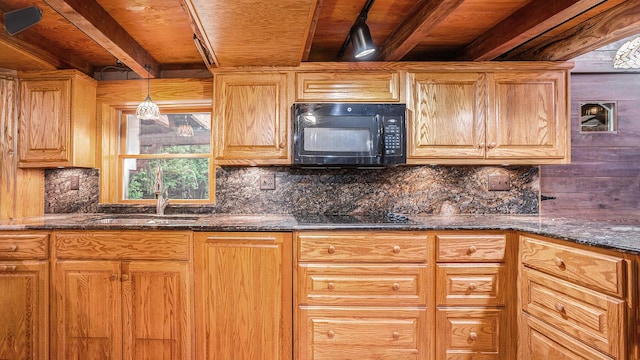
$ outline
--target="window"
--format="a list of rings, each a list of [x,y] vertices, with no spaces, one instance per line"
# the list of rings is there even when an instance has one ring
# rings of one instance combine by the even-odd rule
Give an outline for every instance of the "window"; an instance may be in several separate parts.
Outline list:
[[[162,110],[162,114],[158,120],[138,120],[134,111],[122,111],[120,118],[119,170],[120,174],[120,190],[119,201],[142,203],[155,201],[156,196],[153,190],[158,165],[162,169],[164,189],[172,203],[209,203],[213,202],[212,193],[213,176],[211,142],[211,116],[210,109],[197,109],[178,109]]]

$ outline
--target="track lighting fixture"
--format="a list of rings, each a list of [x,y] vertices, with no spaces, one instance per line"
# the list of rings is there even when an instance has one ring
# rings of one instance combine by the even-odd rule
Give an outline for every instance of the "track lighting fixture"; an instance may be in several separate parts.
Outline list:
[[[355,58],[360,59],[372,54],[376,51],[369,28],[366,23],[368,12],[375,0],[368,0],[352,27],[343,44],[338,53],[338,57],[342,57],[344,54],[350,41],[353,45]]]

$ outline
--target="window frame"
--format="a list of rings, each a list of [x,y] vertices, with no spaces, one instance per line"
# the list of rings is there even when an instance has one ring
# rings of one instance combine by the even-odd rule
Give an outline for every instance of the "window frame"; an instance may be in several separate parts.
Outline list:
[[[156,199],[125,199],[124,194],[125,186],[123,173],[125,159],[178,159],[176,158],[200,159],[204,158],[209,160],[209,172],[208,177],[209,199],[182,199],[170,198],[171,204],[176,205],[184,205],[211,204],[215,204],[215,177],[216,167],[213,156],[213,114],[211,106],[185,105],[175,105],[170,107],[164,106],[160,106],[160,112],[165,114],[170,113],[186,113],[190,112],[197,113],[207,113],[211,114],[209,144],[210,148],[208,153],[194,154],[170,154],[166,153],[158,154],[126,154],[127,130],[126,119],[127,115],[135,114],[135,108],[126,107],[118,109],[117,114],[117,151],[115,155],[117,165],[115,170],[115,174],[117,186],[116,190],[117,194],[116,202],[119,204],[138,205],[155,205]]]

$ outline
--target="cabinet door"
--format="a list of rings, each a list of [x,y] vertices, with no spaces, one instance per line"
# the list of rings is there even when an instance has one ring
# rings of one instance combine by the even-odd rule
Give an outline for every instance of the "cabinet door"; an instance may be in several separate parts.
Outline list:
[[[418,73],[409,75],[413,90],[412,99],[409,108],[409,130],[408,159],[448,159],[463,158],[482,159],[485,154],[485,119],[486,115],[485,96],[485,76],[480,73]]]
[[[219,164],[290,164],[290,154],[288,149],[289,123],[289,100],[288,75],[281,73],[276,74],[224,74],[216,75],[215,86],[214,104],[215,120],[217,124],[216,159]]]
[[[23,80],[20,85],[21,91],[19,133],[19,159],[20,163],[47,162],[65,162],[69,160],[69,143],[71,79],[53,79],[49,80]]]
[[[570,160],[569,145],[569,118],[567,106],[567,73],[562,71],[539,72],[530,71],[519,73],[501,73],[489,74],[489,112],[487,128],[487,159],[541,159],[543,164],[545,159],[558,164],[558,159]]]
[[[54,290],[55,302],[52,319],[55,327],[55,334],[52,338],[52,345],[55,358],[60,360],[75,359],[91,360],[96,359],[122,359],[121,288],[119,261],[60,261],[56,263]]]
[[[292,359],[292,280],[291,235],[283,233],[198,233],[195,236],[195,267],[196,311],[199,315],[196,321],[196,339],[197,359],[276,360]]]
[[[48,359],[48,333],[47,329],[49,325],[48,316],[48,262],[0,262],[0,315],[0,359],[23,360]]]
[[[122,264],[123,324],[123,349],[124,359],[192,359],[191,346],[191,312],[192,306],[189,288],[191,281],[188,262],[138,262],[126,262]]]

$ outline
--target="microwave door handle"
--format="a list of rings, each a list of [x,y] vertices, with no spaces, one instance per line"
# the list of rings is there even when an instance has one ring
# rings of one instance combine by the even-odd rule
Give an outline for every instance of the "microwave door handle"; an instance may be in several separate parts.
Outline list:
[[[378,135],[380,140],[377,142],[378,146],[378,153],[381,158],[384,158],[385,152],[384,153],[385,147],[385,139],[384,124],[380,116],[377,116],[376,118],[378,125]]]

